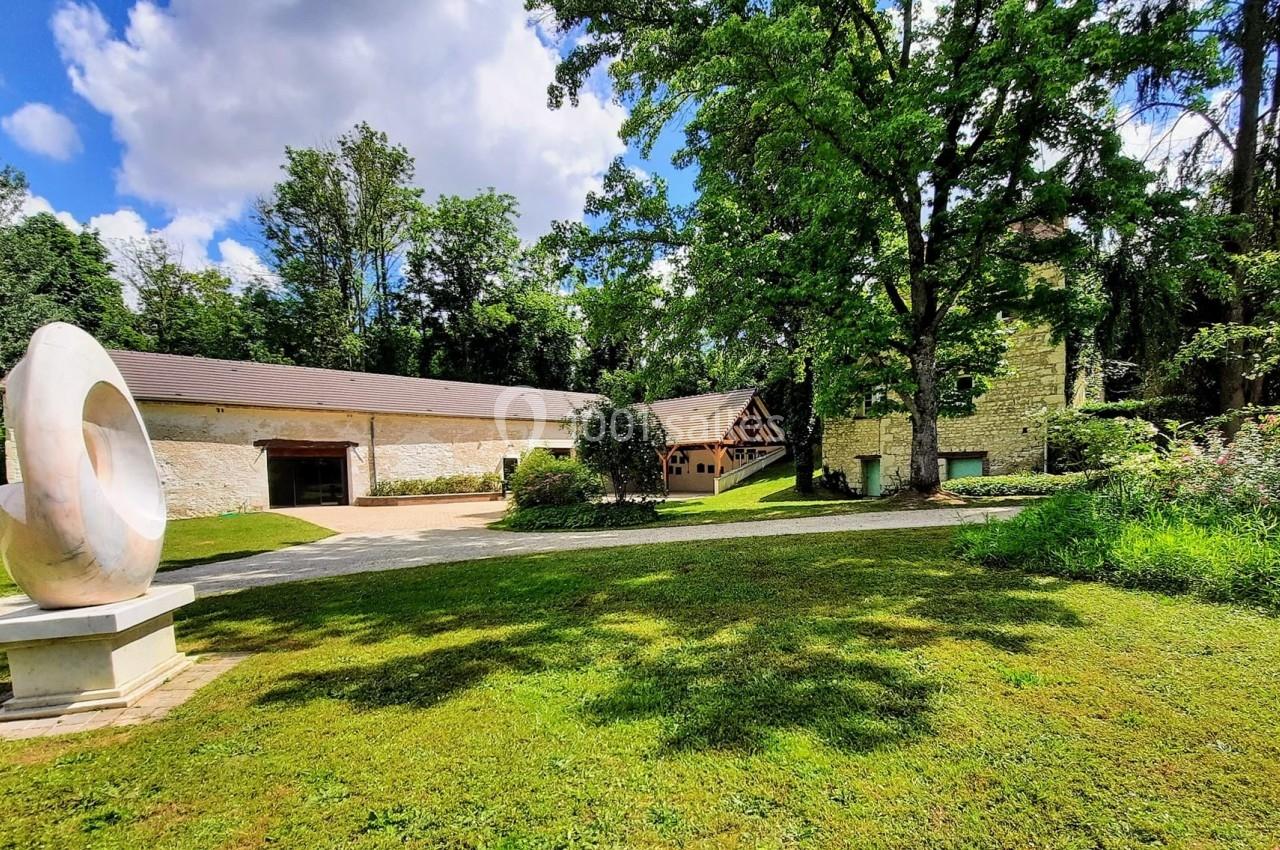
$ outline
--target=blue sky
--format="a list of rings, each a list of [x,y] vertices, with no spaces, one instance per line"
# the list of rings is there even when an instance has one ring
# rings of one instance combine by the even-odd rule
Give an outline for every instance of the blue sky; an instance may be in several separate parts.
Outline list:
[[[555,61],[554,46],[528,25],[520,0],[437,0],[423,4],[373,0],[357,4],[246,0],[78,0],[0,3],[0,160],[26,172],[34,197],[117,243],[154,231],[176,244],[190,265],[225,262],[253,270],[252,254],[263,250],[247,212],[252,199],[270,188],[286,145],[324,144],[359,120],[366,120],[409,148],[419,161],[418,181],[429,194],[473,192],[488,186],[517,195],[525,212],[521,230],[527,238],[540,234],[552,219],[580,217],[583,196],[614,156],[670,179],[677,202],[690,198],[692,177],[668,165],[679,131],[668,132],[650,161],[643,161],[615,137],[623,114],[600,82],[578,110],[547,111],[543,93]]]

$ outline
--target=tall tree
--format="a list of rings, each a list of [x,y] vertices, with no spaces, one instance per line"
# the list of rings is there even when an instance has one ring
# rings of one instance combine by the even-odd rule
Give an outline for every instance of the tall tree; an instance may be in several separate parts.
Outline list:
[[[518,207],[514,197],[488,190],[470,198],[447,196],[421,211],[413,227],[412,244],[408,252],[401,313],[416,326],[419,341],[418,374],[479,382],[528,384],[563,389],[569,385],[573,346],[579,330],[565,298],[560,294],[548,259],[542,252],[522,246],[517,230]]]
[[[574,99],[597,64],[608,59],[615,87],[635,104],[623,132],[646,145],[675,117],[692,110],[698,115],[723,98],[739,99],[767,122],[718,132],[758,134],[750,144],[758,155],[788,147],[808,170],[806,222],[825,231],[826,243],[843,247],[827,274],[812,275],[797,286],[840,291],[844,322],[836,341],[848,356],[829,360],[841,386],[858,393],[883,388],[910,416],[912,428],[911,488],[926,494],[939,488],[937,424],[944,398],[960,395],[957,368],[995,370],[1001,312],[1029,312],[1052,300],[1048,288],[1029,276],[1028,263],[1048,261],[1072,242],[1068,236],[1046,239],[1043,223],[1061,221],[1077,211],[1076,181],[1089,177],[1095,194],[1112,174],[1128,179],[1133,173],[1119,168],[1121,146],[1108,118],[1111,90],[1144,66],[1167,75],[1204,52],[1186,36],[1195,14],[1171,15],[1149,32],[1134,32],[1108,3],[1001,3],[965,0],[938,7],[932,20],[914,0],[883,8],[866,0],[792,0],[763,4],[683,0],[528,0],[531,9],[553,13],[560,33],[587,33],[561,62],[549,92],[552,106]],[[1048,150],[1062,155],[1052,164],[1043,156]]]
[[[404,147],[391,144],[386,135],[362,123],[339,138],[335,149],[286,149],[285,178],[257,206],[257,217],[275,258],[278,274],[306,316],[316,344],[304,350],[308,364],[358,369],[383,367],[397,358],[387,347],[400,337],[389,329],[394,320],[392,300],[393,277],[412,222],[419,211],[421,190],[411,186],[415,163]]]
[[[584,210],[592,225],[577,221],[556,222],[542,245],[561,259],[563,278],[584,318],[584,346],[580,353],[576,379],[578,388],[632,401],[648,401],[710,390],[704,317],[690,307],[688,289],[692,282],[687,274],[689,239],[687,212],[671,206],[665,181],[658,177],[641,177],[618,159],[606,170],[601,191],[588,194]]]
[[[135,347],[139,341],[130,314],[123,300],[120,283],[112,277],[107,250],[94,230],[74,233],[49,213],[41,213],[0,229],[0,371],[8,371],[22,356],[32,333],[41,325],[55,320],[76,324],[108,346]]]

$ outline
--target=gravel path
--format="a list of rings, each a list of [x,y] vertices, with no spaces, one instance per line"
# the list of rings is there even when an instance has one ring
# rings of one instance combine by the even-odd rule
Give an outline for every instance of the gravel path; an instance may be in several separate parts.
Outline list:
[[[193,583],[199,597],[278,583],[498,556],[643,544],[726,539],[731,538],[956,525],[994,517],[1007,518],[1018,512],[1018,507],[992,507],[883,512],[734,523],[587,532],[519,533],[477,529],[428,530],[413,532],[356,533],[340,534],[317,542],[234,560],[208,564],[158,574],[156,584]]]

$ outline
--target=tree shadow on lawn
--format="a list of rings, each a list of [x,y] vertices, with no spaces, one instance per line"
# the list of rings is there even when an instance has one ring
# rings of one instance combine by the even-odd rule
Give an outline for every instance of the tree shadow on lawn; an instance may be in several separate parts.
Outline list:
[[[339,667],[304,655],[305,670],[282,675],[259,698],[263,704],[287,705],[334,698],[363,709],[430,706],[459,695],[494,675],[592,672],[605,686],[577,703],[584,720],[601,724],[657,719],[665,749],[758,749],[782,729],[804,729],[844,751],[867,751],[929,733],[933,700],[945,684],[916,650],[950,641],[978,641],[1002,652],[1031,653],[1045,629],[1081,626],[1079,619],[1052,594],[1065,583],[973,568],[947,559],[948,530],[772,538],[573,552],[451,564],[267,588],[201,601],[179,628],[204,649],[226,651],[306,650],[333,639],[354,644]],[[366,663],[349,663],[363,651]]]

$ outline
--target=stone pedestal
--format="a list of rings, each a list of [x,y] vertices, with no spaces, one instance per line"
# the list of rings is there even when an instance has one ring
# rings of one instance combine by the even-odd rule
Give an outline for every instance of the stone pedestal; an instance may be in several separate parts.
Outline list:
[[[92,710],[126,707],[192,663],[176,649],[172,611],[194,600],[194,588],[189,585],[155,586],[136,599],[96,606],[46,611],[27,601],[0,609],[0,651],[7,653],[14,696],[0,707],[0,720],[45,717]]]

